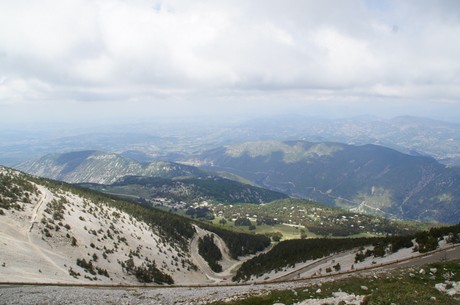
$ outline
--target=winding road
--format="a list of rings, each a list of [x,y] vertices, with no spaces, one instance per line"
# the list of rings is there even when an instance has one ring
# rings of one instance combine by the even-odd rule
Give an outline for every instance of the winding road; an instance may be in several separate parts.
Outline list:
[[[206,231],[202,229],[197,226],[194,226],[197,232],[193,238],[190,245],[191,252],[191,256],[193,261],[206,276],[215,283],[227,281],[231,280],[233,270],[238,266],[243,263],[246,259],[242,260],[235,260],[230,257],[229,250],[224,241],[217,235],[213,233]],[[219,273],[214,272],[209,266],[208,264],[201,256],[198,252],[198,240],[208,234],[214,235],[214,242],[221,252],[223,259],[219,263],[223,266],[223,271]]]

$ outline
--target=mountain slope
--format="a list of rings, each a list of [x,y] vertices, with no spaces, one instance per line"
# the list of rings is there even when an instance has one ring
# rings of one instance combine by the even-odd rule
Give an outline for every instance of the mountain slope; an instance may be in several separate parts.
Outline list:
[[[408,219],[454,223],[460,220],[460,171],[456,168],[449,168],[428,157],[406,155],[385,147],[374,145],[355,146],[337,143],[313,143],[301,141],[291,141],[285,142],[268,141],[264,142],[251,142],[220,148],[203,153],[197,160],[193,160],[194,164],[199,164],[206,169],[225,170],[243,177],[265,187],[288,194],[305,198],[309,198],[322,203],[348,208],[356,211]]]
[[[0,259],[2,270],[0,274],[0,282],[81,283],[131,283],[185,284],[210,283],[209,274],[196,265],[202,258],[194,256],[191,245],[197,234],[194,225],[188,219],[157,210],[126,202],[111,199],[99,193],[81,189],[62,183],[34,177],[0,166]],[[233,246],[229,248],[232,253],[242,250],[241,255],[253,254],[267,246],[268,238],[262,236],[244,235],[240,243],[235,245],[231,244],[225,234],[232,236],[237,234],[220,230],[215,237],[220,244],[225,243]],[[224,265],[229,266],[237,262],[226,260]],[[254,247],[249,251],[248,245]]]
[[[59,154],[49,154],[37,160],[29,161],[23,163],[17,166],[18,169],[31,174],[52,179],[60,180],[70,183],[78,183],[85,182],[105,184],[109,184],[114,182],[121,177],[129,175],[150,176],[167,178],[179,176],[201,175],[205,174],[195,167],[162,161],[158,161],[150,163],[143,163],[114,154],[96,151],[81,151]]]

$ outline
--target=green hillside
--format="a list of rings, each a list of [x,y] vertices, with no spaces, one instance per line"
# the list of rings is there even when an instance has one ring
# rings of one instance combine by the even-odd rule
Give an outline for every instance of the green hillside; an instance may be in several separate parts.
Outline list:
[[[402,222],[374,216],[351,212],[340,208],[326,206],[306,200],[296,199],[283,199],[260,205],[251,204],[217,205],[211,206],[213,213],[220,217],[214,221],[218,224],[223,218],[227,227],[235,226],[241,228],[248,225],[238,225],[237,219],[250,219],[251,225],[256,226],[252,229],[258,233],[270,233],[278,232],[282,233],[282,239],[297,238],[310,238],[334,236],[336,237],[402,235],[412,234],[420,230],[430,229],[430,224],[408,221]]]
[[[207,201],[219,203],[261,203],[268,202],[279,199],[287,198],[287,195],[277,192],[245,184],[231,180],[215,176],[197,177],[182,177],[173,179],[169,179],[154,177],[127,176],[110,185],[85,184],[83,185],[107,193],[125,195],[141,198],[148,201],[154,200],[158,198],[164,198],[178,202],[186,202]]]

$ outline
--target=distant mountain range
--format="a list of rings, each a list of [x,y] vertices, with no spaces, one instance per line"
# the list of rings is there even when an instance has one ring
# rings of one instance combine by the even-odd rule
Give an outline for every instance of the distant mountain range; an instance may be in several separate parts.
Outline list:
[[[331,119],[311,117],[305,117],[299,116],[276,117],[271,119],[254,120],[240,127],[253,132],[258,131],[260,140],[277,140],[282,141],[299,139],[314,142],[337,142],[355,145],[375,144],[391,148],[407,154],[431,156],[442,163],[449,165],[460,165],[460,124],[410,116],[401,116],[389,119],[365,116],[337,119]]]
[[[292,140],[302,140],[316,142],[337,142],[355,145],[374,144],[386,146],[407,154],[431,156],[443,164],[460,166],[460,124],[451,123],[424,118],[405,116],[388,119],[365,116],[335,119],[289,115],[231,121],[210,122],[206,121],[192,122],[167,121],[143,123],[132,125],[102,126],[98,128],[79,128],[62,125],[20,130],[0,130],[0,164],[14,166],[26,160],[35,159],[50,153],[62,153],[70,151],[96,150],[114,152],[141,162],[150,162],[156,160],[180,162],[188,159],[193,155],[221,146],[250,141],[273,140],[281,141]]]
[[[84,182],[104,184],[109,184],[113,183],[122,177],[130,175],[169,178],[181,176],[204,176],[208,174],[195,167],[171,162],[161,161],[156,161],[149,163],[142,163],[122,156],[117,154],[97,151],[79,151],[59,154],[49,154],[36,160],[29,161],[19,164],[16,168],[28,173],[47,178],[64,181],[70,183],[80,183]]]
[[[249,202],[258,203],[283,198],[281,193],[351,210],[357,212],[399,219],[456,223],[460,220],[460,168],[446,166],[429,157],[404,154],[392,149],[376,145],[365,145],[359,146],[327,142],[314,143],[303,141],[257,141],[226,146],[204,152],[189,161],[188,165],[163,161],[143,163],[115,154],[96,151],[87,151],[48,155],[36,160],[23,163],[16,168],[32,174],[73,183],[91,183],[110,185],[104,191],[152,198],[162,196],[179,200],[211,200],[230,203],[237,202]],[[249,180],[256,185],[274,191],[270,192],[249,185],[220,178],[213,171],[229,172],[231,179]]]
[[[392,149],[376,145],[355,146],[337,143],[314,143],[303,141],[258,141],[222,147],[205,152],[190,162],[209,170],[224,170],[245,178],[259,185],[294,196],[312,199],[322,203],[377,215],[405,219],[454,223],[460,221],[460,169],[450,168],[429,157],[407,155]]]

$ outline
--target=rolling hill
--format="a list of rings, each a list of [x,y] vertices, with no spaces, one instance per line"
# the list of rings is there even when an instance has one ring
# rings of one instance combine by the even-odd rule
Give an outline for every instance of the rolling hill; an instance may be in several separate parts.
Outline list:
[[[357,146],[338,143],[315,143],[303,141],[258,141],[222,147],[205,152],[189,162],[205,169],[226,171],[238,175],[264,187],[298,197],[311,199],[329,205],[347,208],[355,211],[402,219],[455,223],[460,220],[460,169],[450,168],[429,157],[408,155],[388,148],[376,145],[367,145]]]

